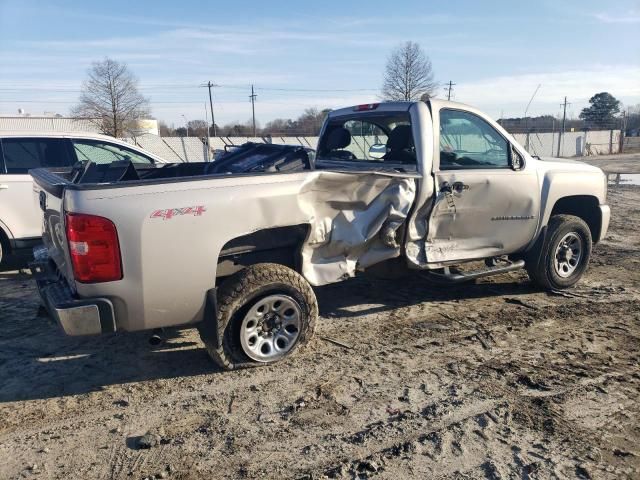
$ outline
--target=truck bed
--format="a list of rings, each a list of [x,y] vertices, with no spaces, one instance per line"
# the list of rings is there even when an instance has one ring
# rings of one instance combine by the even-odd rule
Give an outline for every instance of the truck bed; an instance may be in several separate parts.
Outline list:
[[[131,186],[180,181],[190,181],[218,176],[247,175],[293,172],[313,169],[313,160],[308,149],[296,146],[248,143],[234,151],[223,155],[213,162],[175,163],[161,164],[137,164],[130,161],[113,162],[108,164],[99,164],[91,162],[80,162],[72,167],[60,168],[36,169],[30,172],[38,185],[59,198],[64,188],[77,190],[88,189],[113,188],[120,186]]]

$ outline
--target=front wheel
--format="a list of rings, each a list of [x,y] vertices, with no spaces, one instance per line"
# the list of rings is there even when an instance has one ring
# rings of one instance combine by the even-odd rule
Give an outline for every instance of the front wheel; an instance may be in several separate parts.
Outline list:
[[[318,314],[318,307],[315,295],[307,281],[295,271],[283,265],[264,263],[250,266],[232,276],[224,282],[218,293],[218,335],[221,340],[220,346],[201,330],[201,336],[211,357],[224,369],[231,369],[273,363],[287,357],[307,341],[312,335]]]
[[[592,250],[592,239],[589,227],[581,218],[570,215],[554,215],[549,222],[545,238],[538,250],[527,263],[527,270],[530,277],[534,282],[547,289],[563,289],[568,288],[576,284],[586,271]]]

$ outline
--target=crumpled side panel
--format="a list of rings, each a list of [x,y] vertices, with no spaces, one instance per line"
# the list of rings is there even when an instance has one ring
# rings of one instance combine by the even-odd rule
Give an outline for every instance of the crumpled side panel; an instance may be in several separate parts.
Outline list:
[[[428,231],[430,214],[433,204],[433,200],[426,200],[414,212],[408,223],[405,250],[408,263],[418,266],[423,266],[427,261],[427,256],[425,250],[425,240]],[[425,186],[424,181],[421,188],[428,190],[427,199],[433,190],[431,185]]]
[[[321,285],[339,281],[355,275],[356,270],[365,268],[381,261],[399,256],[402,248],[395,234],[405,221],[415,198],[416,179],[373,173],[360,173],[316,172],[302,185],[299,196],[299,207],[309,215],[311,227],[309,235],[302,249],[302,273],[312,285]]]

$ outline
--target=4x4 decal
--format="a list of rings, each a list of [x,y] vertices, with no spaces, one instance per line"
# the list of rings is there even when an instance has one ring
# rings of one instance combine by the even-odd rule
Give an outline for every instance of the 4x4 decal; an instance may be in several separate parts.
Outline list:
[[[164,220],[168,220],[176,216],[187,215],[201,216],[206,210],[204,206],[200,205],[198,206],[194,206],[179,208],[171,208],[167,209],[157,210],[151,213],[150,218],[161,218]]]

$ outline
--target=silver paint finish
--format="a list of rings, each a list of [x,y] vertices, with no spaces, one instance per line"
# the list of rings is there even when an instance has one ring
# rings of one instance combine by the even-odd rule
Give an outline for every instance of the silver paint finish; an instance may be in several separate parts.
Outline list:
[[[609,226],[611,213],[609,205],[602,205],[602,204],[598,207],[600,208],[601,228],[599,237],[597,238],[597,242],[603,240],[606,235]]]
[[[96,335],[102,333],[99,310],[96,305],[87,305],[61,309],[55,307],[55,315],[66,334],[71,336],[92,335]]]
[[[439,136],[433,147],[433,174],[435,178],[435,191],[433,208],[429,213],[427,234],[423,243],[424,252],[422,266],[436,268],[444,264],[466,260],[479,259],[511,253],[520,249],[530,241],[537,230],[540,207],[538,180],[535,164],[525,151],[515,144],[515,140],[498,124],[481,112],[473,108],[450,102],[431,101],[433,132],[440,132],[440,111],[445,108],[454,108],[470,112],[485,120],[513,145],[524,159],[524,167],[520,170],[496,168],[461,170],[440,170],[440,149]],[[508,217],[512,216],[533,217],[533,219],[520,222],[502,222],[498,225],[491,219],[495,217]],[[467,189],[447,194],[440,189],[446,183],[452,185],[457,182],[467,185]]]
[[[123,264],[123,281],[94,284],[74,283],[80,297],[110,297],[115,308],[118,329],[133,330],[164,327],[184,323],[194,323],[203,319],[205,292],[215,285],[218,256],[223,246],[231,240],[258,230],[282,226],[308,224],[310,233],[302,248],[302,273],[312,285],[323,285],[355,275],[358,269],[401,254],[401,245],[396,233],[411,209],[415,193],[415,174],[387,174],[376,172],[355,172],[312,171],[299,173],[221,178],[125,188],[65,192],[65,204],[69,211],[98,215],[111,219],[117,227]],[[201,216],[183,215],[166,220],[150,218],[151,211],[202,204],[206,210]]]
[[[380,261],[404,255],[410,267],[430,269],[466,261],[522,251],[530,247],[548,221],[555,202],[569,195],[590,195],[597,199],[602,211],[602,238],[606,232],[610,212],[605,204],[604,175],[599,169],[575,162],[542,161],[532,158],[496,123],[477,110],[464,105],[434,100],[430,104],[398,102],[381,105],[377,111],[409,111],[418,161],[418,173],[322,170],[291,173],[220,177],[161,184],[65,192],[63,203],[49,195],[50,214],[45,224],[49,253],[80,298],[108,297],[114,306],[118,329],[139,330],[199,322],[203,318],[206,291],[215,286],[218,255],[228,241],[259,230],[294,225],[308,225],[310,230],[301,248],[301,273],[314,286],[343,280]],[[508,139],[525,161],[522,170],[501,169],[441,171],[439,167],[439,110],[445,107],[466,110],[482,117]],[[99,215],[111,219],[117,227],[125,277],[120,281],[95,284],[73,283],[66,244],[55,233],[63,204],[66,211]],[[180,215],[167,220],[149,218],[152,211],[201,205],[206,209],[202,215]],[[447,196],[438,190],[445,183],[463,182],[470,187]],[[354,112],[352,107],[331,112],[330,118]],[[491,219],[521,217],[519,221],[495,221]]]

